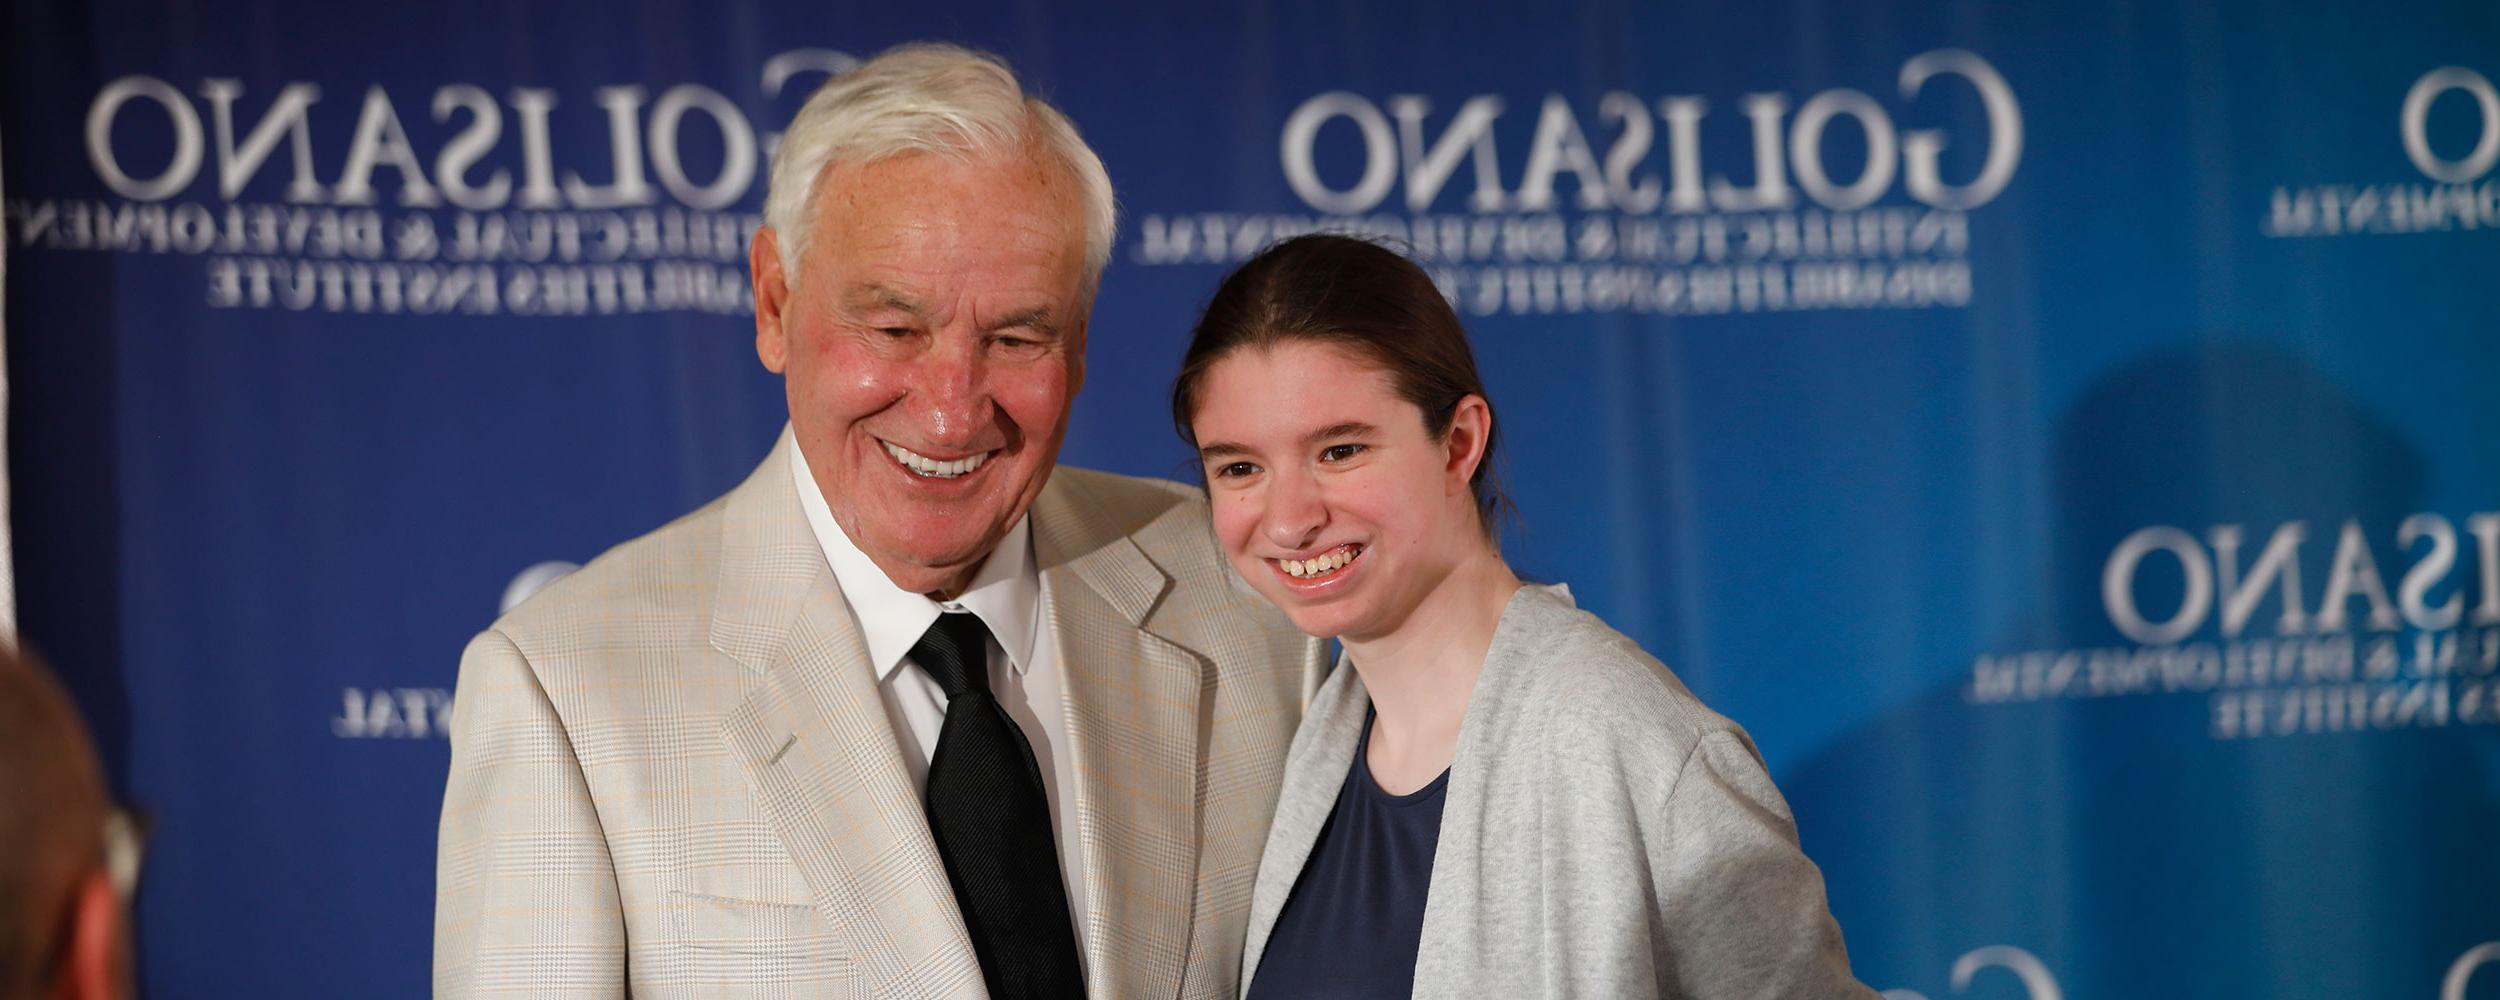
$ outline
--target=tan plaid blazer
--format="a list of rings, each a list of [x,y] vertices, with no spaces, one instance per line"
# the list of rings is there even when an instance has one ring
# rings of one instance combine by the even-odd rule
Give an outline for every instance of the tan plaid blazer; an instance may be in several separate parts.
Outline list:
[[[981,998],[985,988],[851,613],[803,516],[787,466],[788,436],[755,474],[722,499],[601,557],[518,607],[467,646],[454,703],[452,763],[440,827],[434,973],[437,996],[692,997],[752,996]],[[1203,498],[1174,484],[1061,467],[1032,507],[1035,551],[1060,639],[1088,913],[1083,935],[1092,998],[1234,997],[1253,879],[1303,699],[1322,673],[1321,650],[1235,579],[1212,545]]]

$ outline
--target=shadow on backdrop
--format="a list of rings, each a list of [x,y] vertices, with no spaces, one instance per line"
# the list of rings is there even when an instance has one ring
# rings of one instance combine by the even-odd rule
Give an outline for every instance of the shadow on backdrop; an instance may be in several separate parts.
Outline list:
[[[1967,667],[1956,681],[1839,739],[1783,781],[1831,882],[1832,902],[1862,976],[1876,986],[1914,988],[1929,997],[2023,997],[2010,972],[1982,972],[1955,994],[1947,978],[1955,959],[1983,946],[2012,945],[2037,955],[2069,997],[2263,996],[2267,998],[2437,997],[2441,976],[2469,947],[2500,936],[2491,901],[2500,897],[2500,870],[2487,856],[2500,827],[2500,728],[2454,725],[2229,739],[2215,736],[2214,690],[1976,704]],[[2168,524],[2202,540],[2216,524],[2244,525],[2243,570],[2281,523],[2307,522],[2298,568],[2303,603],[2314,620],[2341,525],[2357,518],[2391,594],[2414,555],[2396,544],[2396,525],[2422,507],[2429,465],[2406,437],[2303,362],[2270,347],[2228,341],[2147,356],[2092,385],[2062,419],[2053,453],[2054,553],[2034,621],[1974,655],[2134,646],[2111,621],[2100,590],[2110,552],[2138,529]],[[2158,555],[2143,562],[2136,593],[2149,618],[2164,618],[2184,594],[2179,561]],[[2479,598],[2464,511],[2442,510],[2461,534],[2452,586],[2469,610]],[[2282,608],[2271,595],[2251,614],[2243,640],[2269,637]],[[2500,969],[2479,976],[2470,995],[2500,997]],[[2366,603],[2352,601],[2352,639],[2366,647]],[[2221,642],[2214,614],[2185,642]]]

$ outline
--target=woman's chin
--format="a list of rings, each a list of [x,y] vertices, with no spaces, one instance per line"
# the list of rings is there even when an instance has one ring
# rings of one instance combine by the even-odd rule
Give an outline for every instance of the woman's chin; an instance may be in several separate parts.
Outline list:
[[[1278,610],[1302,633],[1319,638],[1342,638],[1357,628],[1364,617],[1362,588],[1353,587],[1359,566],[1348,566],[1319,580],[1309,581],[1290,579],[1278,569],[1263,560],[1253,564],[1250,571],[1261,575],[1249,580],[1253,589]]]
[[[1300,631],[1309,636],[1326,639],[1341,639],[1356,628],[1357,623],[1340,601],[1322,605],[1283,603],[1281,608],[1290,622]]]

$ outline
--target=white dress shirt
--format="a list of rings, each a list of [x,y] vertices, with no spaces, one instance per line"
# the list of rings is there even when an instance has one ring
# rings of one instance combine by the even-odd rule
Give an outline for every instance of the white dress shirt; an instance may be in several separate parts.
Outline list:
[[[925,792],[926,771],[944,723],[948,698],[938,684],[909,659],[909,652],[942,612],[967,611],[979,617],[990,633],[988,665],[992,693],[1031,744],[1056,828],[1055,840],[1081,957],[1088,911],[1073,794],[1076,785],[1064,709],[1057,630],[1043,613],[1045,588],[1031,549],[1030,512],[1016,522],[955,601],[939,602],[896,586],[837,524],[794,441],[790,451],[792,476],[805,513],[863,637],[885,706],[915,787]]]

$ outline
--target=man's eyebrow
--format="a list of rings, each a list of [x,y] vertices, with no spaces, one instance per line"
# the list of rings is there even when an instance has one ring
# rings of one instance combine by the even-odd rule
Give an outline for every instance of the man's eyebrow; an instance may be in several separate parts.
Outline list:
[[[996,330],[1023,327],[1056,337],[1060,331],[1058,323],[1048,306],[1035,306],[1006,313],[986,324],[987,329]]]
[[[884,308],[899,311],[915,318],[925,318],[925,311],[916,298],[900,290],[878,283],[873,283],[851,288],[844,297],[845,304],[853,308]]]

